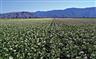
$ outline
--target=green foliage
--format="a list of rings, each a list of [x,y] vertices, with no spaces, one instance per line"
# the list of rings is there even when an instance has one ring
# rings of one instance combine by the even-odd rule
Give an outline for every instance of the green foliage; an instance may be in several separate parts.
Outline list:
[[[2,56],[2,58],[7,59],[96,59],[96,25],[92,25],[88,24],[90,25],[85,24],[81,25],[66,25],[62,23],[56,23],[55,21],[51,21],[51,23],[49,22],[45,22],[41,21],[43,22],[38,22],[34,24],[34,22],[26,22],[18,24],[16,23],[5,23],[0,25],[0,56]]]

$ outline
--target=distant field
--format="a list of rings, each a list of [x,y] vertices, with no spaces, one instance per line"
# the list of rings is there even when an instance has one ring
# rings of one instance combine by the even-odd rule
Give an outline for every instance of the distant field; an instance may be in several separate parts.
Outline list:
[[[96,59],[96,18],[33,18],[31,19],[0,19],[0,59]]]
[[[75,24],[96,24],[96,18],[34,18],[30,19],[0,19],[0,24],[6,24],[4,23],[9,24],[19,24],[17,25],[22,24],[27,24],[25,25],[32,24],[33,25],[34,23],[34,25],[38,23],[38,24],[43,23],[47,23],[53,21],[51,20],[55,20],[55,22],[59,23],[68,24],[72,24],[70,25]]]

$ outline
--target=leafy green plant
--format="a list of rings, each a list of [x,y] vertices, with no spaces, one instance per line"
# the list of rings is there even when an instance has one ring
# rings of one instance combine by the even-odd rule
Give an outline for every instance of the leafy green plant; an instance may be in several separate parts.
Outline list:
[[[96,59],[96,25],[90,25],[92,24],[86,25],[88,24],[78,25],[66,25],[62,23],[57,22],[55,21],[45,22],[41,21],[43,22],[38,22],[34,24],[34,22],[27,22],[21,23],[23,22],[18,22],[18,25],[17,22],[8,22],[0,25],[0,56],[3,57],[5,58],[3,59],[87,59],[85,58],[90,59]]]

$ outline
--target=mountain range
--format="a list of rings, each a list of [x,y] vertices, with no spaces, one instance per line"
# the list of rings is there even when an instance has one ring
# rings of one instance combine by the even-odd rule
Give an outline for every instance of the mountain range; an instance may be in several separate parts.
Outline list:
[[[58,10],[44,11],[30,12],[23,12],[25,11],[21,12],[16,12],[4,13],[0,14],[0,18],[96,18],[96,7],[91,7],[89,8],[69,8],[62,10]]]

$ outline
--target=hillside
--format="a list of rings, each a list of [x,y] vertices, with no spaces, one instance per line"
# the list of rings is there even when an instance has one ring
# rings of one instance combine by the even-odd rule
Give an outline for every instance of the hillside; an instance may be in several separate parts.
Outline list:
[[[96,18],[96,7],[92,7],[88,8],[70,8],[63,10],[56,10],[48,11],[44,11],[30,12],[14,12],[8,13],[0,14],[0,18],[38,18],[36,17],[41,18]]]

